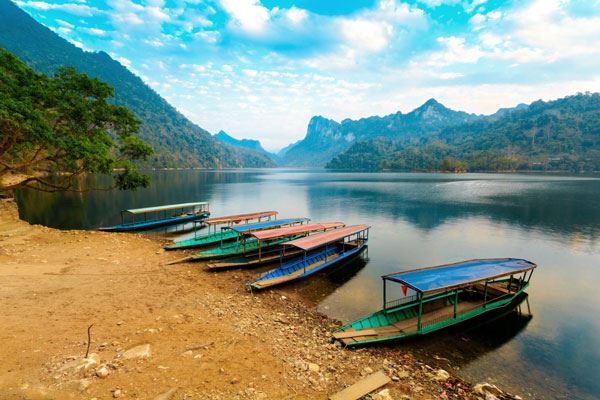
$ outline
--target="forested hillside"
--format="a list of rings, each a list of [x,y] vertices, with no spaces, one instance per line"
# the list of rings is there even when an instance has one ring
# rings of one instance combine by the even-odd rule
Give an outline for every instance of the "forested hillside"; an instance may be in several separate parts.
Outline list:
[[[198,167],[211,168],[234,167],[262,167],[275,165],[268,157],[251,150],[240,149],[224,144],[213,138],[210,134],[187,119],[139,78],[104,52],[92,53],[81,50],[36,21],[9,0],[0,0],[0,46],[15,54],[37,71],[52,75],[60,66],[74,66],[78,72],[85,73],[108,83],[115,89],[115,104],[125,106],[135,113],[142,123],[138,136],[154,148],[155,153],[149,161],[152,167]]]
[[[600,171],[600,93],[585,93],[547,102],[537,101],[526,107],[522,106],[468,123],[444,129],[438,133],[413,141],[401,138],[369,140],[357,143],[328,163],[327,167],[331,169],[374,170],[401,170],[406,171],[423,170],[475,171],[533,170],[556,171]]]

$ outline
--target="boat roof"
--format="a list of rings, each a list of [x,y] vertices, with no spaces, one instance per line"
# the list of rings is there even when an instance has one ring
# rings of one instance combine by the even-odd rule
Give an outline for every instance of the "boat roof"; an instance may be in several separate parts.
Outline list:
[[[310,221],[310,218],[299,218],[285,219],[275,220],[252,224],[248,224],[236,226],[228,227],[228,229],[231,229],[239,233],[247,233],[252,231],[259,230],[267,229],[271,227],[279,227],[279,226]]]
[[[341,228],[318,234],[305,237],[287,242],[283,245],[296,247],[307,251],[334,242],[338,241],[346,237],[360,232],[369,229],[371,226],[360,224],[362,225],[354,225]]]
[[[132,214],[137,214],[158,211],[169,210],[183,208],[188,208],[197,206],[208,205],[208,202],[192,202],[188,203],[185,203],[157,206],[134,209],[123,210]]]
[[[498,258],[494,259],[476,259],[407,271],[386,275],[381,278],[392,281],[404,284],[421,293],[435,292],[444,289],[450,289],[468,285],[477,282],[493,279],[526,271],[536,268],[536,264],[523,259],[509,258]]]
[[[283,227],[274,229],[264,230],[253,232],[250,234],[259,240],[267,240],[290,236],[305,233],[342,227],[346,225],[341,222],[327,222],[325,223],[317,223],[288,227]]]
[[[263,212],[258,212],[243,214],[232,215],[212,218],[203,221],[208,224],[215,224],[213,225],[234,222],[238,222],[246,220],[255,219],[265,217],[274,216],[279,213],[276,211],[261,211]]]

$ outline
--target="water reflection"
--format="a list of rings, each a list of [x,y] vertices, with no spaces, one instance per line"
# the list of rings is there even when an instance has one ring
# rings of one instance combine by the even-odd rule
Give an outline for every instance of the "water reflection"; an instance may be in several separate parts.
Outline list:
[[[535,318],[508,316],[485,328],[460,331],[399,347],[399,351],[421,351],[451,360],[465,377],[477,381],[495,377],[500,385],[520,394],[543,398],[593,398],[600,390],[600,319],[600,298],[596,288],[600,275],[600,180],[591,178],[526,175],[462,174],[366,174],[292,170],[197,171],[153,171],[153,186],[136,192],[98,192],[82,194],[52,194],[21,191],[17,194],[21,217],[31,222],[62,228],[90,228],[118,223],[120,209],[162,204],[209,200],[214,216],[272,209],[280,211],[279,217],[309,216],[316,222],[337,221],[371,224],[368,264],[360,259],[340,271],[320,274],[288,287],[315,303],[320,311],[347,322],[381,308],[381,275],[406,269],[474,258],[513,257],[529,259],[540,264],[527,291],[535,308]],[[88,177],[93,183],[104,182],[102,177]]]

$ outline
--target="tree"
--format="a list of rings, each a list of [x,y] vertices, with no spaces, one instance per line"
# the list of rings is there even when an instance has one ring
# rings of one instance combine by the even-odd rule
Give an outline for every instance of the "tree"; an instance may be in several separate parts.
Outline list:
[[[0,192],[25,187],[48,192],[63,191],[81,191],[116,188],[123,189],[134,189],[148,186],[150,178],[137,170],[133,160],[145,160],[154,151],[135,135],[139,127],[139,121],[127,108],[113,105],[108,100],[114,96],[114,90],[108,84],[78,73],[72,68],[62,68],[52,77],[37,73],[6,50],[0,49]],[[101,188],[79,188],[77,178],[89,173],[109,174],[113,176],[113,186]],[[3,178],[16,174],[24,174],[23,178],[13,183],[1,184]]]

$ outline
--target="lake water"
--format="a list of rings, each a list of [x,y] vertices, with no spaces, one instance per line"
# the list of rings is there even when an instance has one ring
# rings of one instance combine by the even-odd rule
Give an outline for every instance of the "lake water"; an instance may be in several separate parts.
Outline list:
[[[280,211],[279,218],[307,216],[316,222],[343,221],[348,224],[366,223],[372,226],[367,254],[343,267],[289,286],[285,290],[296,291],[315,303],[321,312],[344,321],[381,309],[381,275],[406,269],[474,258],[515,257],[528,259],[540,265],[532,277],[528,300],[519,309],[495,321],[481,325],[470,324],[424,338],[394,345],[394,350],[415,352],[440,367],[455,366],[463,377],[474,382],[490,381],[525,397],[538,398],[593,399],[600,394],[600,295],[598,291],[600,275],[600,180],[595,178],[491,174],[466,174],[338,173],[315,170],[274,170],[192,171],[153,171],[153,183],[150,188],[133,192],[96,192],[84,194],[53,194],[22,192],[18,194],[21,217],[31,222],[61,228],[93,228],[119,222],[119,210],[128,208],[193,201],[209,201],[214,216],[273,209]]]

